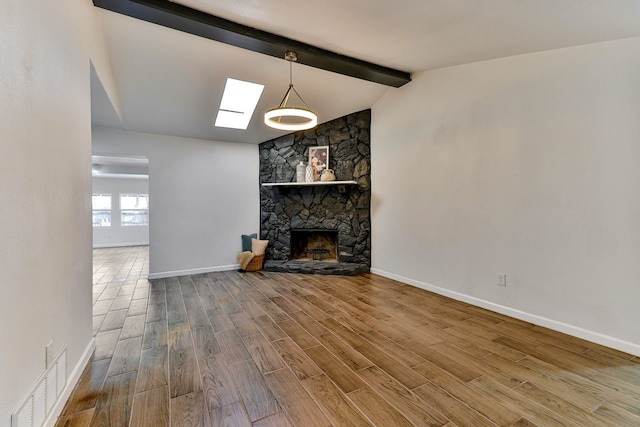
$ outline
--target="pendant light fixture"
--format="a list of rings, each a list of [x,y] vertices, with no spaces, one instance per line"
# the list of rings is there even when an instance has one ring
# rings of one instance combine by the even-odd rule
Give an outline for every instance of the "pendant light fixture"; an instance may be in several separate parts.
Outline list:
[[[317,116],[308,106],[294,87],[292,80],[292,63],[297,61],[297,57],[296,53],[292,51],[285,52],[285,59],[289,61],[290,71],[290,82],[289,87],[279,106],[267,111],[264,116],[264,123],[268,126],[276,129],[294,131],[311,129],[317,125]],[[288,107],[287,104],[292,93],[295,93],[302,102],[306,108],[294,107]]]

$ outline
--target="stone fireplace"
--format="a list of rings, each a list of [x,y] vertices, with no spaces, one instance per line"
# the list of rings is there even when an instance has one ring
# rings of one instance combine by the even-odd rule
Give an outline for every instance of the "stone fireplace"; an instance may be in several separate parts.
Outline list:
[[[290,241],[290,260],[307,261],[315,261],[338,262],[338,230],[312,229],[292,229]]]
[[[370,144],[369,139],[371,111],[365,110],[322,124],[311,130],[297,132],[260,144],[260,183],[293,183],[296,178],[296,164],[308,162],[309,146],[329,146],[329,168],[334,170],[337,181],[355,181],[355,184],[346,185],[288,186],[260,186],[260,238],[269,240],[265,260],[265,270],[302,273],[354,275],[369,271],[371,262],[371,240],[370,207],[371,193],[370,170]]]

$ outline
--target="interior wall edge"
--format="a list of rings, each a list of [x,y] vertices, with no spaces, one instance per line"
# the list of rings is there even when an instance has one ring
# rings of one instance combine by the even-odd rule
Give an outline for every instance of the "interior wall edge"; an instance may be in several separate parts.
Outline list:
[[[640,343],[634,343],[565,323],[552,319],[540,316],[495,303],[465,294],[453,291],[400,275],[372,267],[371,272],[378,275],[404,283],[415,287],[479,307],[540,326],[544,327],[598,344],[631,354],[636,356],[640,356]]]
[[[216,272],[236,270],[240,269],[240,264],[231,264],[233,265],[228,265],[207,267],[191,269],[170,271],[150,273],[148,276],[149,280],[165,278],[183,276],[208,273],[211,272]]]
[[[145,242],[135,242],[131,243],[115,244],[94,244],[93,247],[95,249],[107,248],[124,247],[145,246],[149,246],[149,242]]]

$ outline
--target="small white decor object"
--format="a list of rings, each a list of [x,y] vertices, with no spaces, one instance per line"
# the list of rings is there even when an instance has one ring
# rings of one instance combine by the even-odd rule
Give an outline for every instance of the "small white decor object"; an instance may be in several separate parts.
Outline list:
[[[314,171],[312,166],[308,165],[306,166],[305,181],[306,182],[313,182],[314,180]]]
[[[335,181],[336,179],[334,172],[332,169],[325,169],[322,173],[320,179],[323,182],[328,182]]]
[[[306,182],[306,174],[307,166],[301,161],[296,167],[296,181],[300,183],[302,182]]]

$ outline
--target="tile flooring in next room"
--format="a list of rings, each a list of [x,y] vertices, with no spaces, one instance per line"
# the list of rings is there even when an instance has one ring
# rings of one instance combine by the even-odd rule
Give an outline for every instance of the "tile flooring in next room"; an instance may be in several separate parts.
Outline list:
[[[264,273],[221,272],[147,281],[148,252],[146,247],[94,250],[94,325],[97,349],[58,421],[58,426],[368,426],[640,426],[640,362],[639,358],[456,301],[375,275],[349,277]]]

